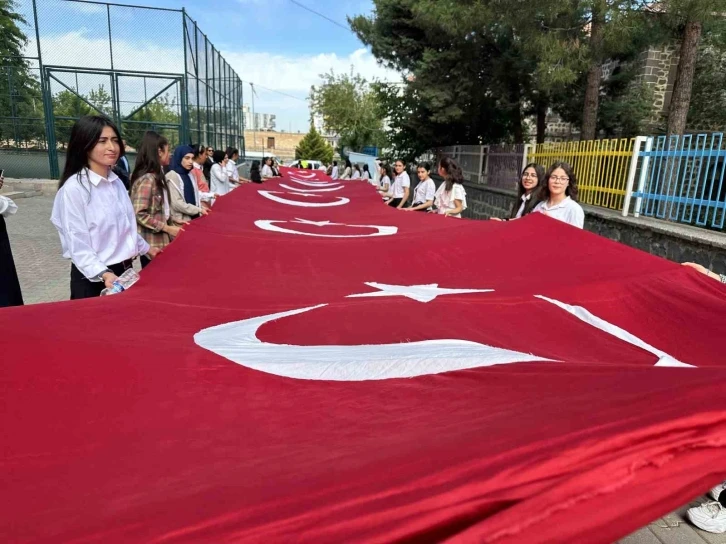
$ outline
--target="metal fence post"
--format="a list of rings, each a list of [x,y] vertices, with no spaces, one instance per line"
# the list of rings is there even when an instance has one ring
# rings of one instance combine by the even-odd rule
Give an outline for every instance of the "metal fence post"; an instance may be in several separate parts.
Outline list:
[[[639,136],[635,138],[629,171],[626,184],[626,189],[622,212],[622,217],[627,217],[629,211],[635,177],[637,170],[640,153],[641,144],[647,142],[648,138],[643,136]]]
[[[637,191],[640,195],[642,195],[645,187],[645,184],[650,161],[650,156],[645,156],[642,164],[641,169]],[[639,217],[642,205],[643,196],[638,196],[636,200],[634,212],[634,217]],[[644,153],[649,153],[652,149],[654,138],[649,136],[646,140]]]
[[[536,152],[536,144],[525,144],[524,146],[522,164],[521,171],[523,172],[526,166],[529,162],[529,154],[532,149],[533,154],[534,153]]]
[[[180,142],[187,144],[191,144],[189,136],[189,131],[188,92],[187,80],[189,71],[188,68],[188,47],[190,46],[187,33],[187,20],[185,8],[182,8],[182,24],[184,55],[184,74],[181,81],[181,127]]]
[[[480,148],[479,175],[478,183],[484,184],[487,175],[486,171],[488,168],[488,161],[489,145],[481,145]],[[486,159],[484,158],[486,154]]]

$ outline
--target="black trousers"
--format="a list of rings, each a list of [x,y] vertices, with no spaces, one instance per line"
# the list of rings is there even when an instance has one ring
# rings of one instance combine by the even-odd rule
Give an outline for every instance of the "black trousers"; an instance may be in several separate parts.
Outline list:
[[[393,198],[389,200],[387,204],[392,207],[398,207],[402,200],[402,198]]]
[[[152,260],[148,257],[144,255],[143,254],[140,258],[140,261],[142,269],[146,267],[151,261]]]
[[[70,286],[71,300],[98,297],[105,286],[104,282],[93,282],[87,279],[77,268],[74,264],[72,264],[70,278],[71,276]],[[126,270],[132,267],[132,261],[130,260],[120,264],[109,265],[108,267],[115,275],[120,276]]]
[[[4,218],[0,215],[0,307],[23,305],[23,299],[14,261],[7,232]]]

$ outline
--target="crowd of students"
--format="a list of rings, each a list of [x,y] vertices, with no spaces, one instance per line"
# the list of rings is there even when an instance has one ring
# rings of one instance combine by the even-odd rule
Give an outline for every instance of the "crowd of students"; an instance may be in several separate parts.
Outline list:
[[[236,163],[240,156],[237,149],[215,150],[211,147],[179,145],[172,151],[168,140],[157,132],[148,131],[140,143],[133,172],[128,173],[126,185],[117,172],[120,164],[128,168],[124,144],[115,125],[103,116],[85,116],[74,125],[67,150],[67,158],[50,218],[60,237],[63,257],[71,261],[70,283],[71,300],[98,296],[104,288],[111,288],[118,277],[131,267],[135,258],[139,257],[143,268],[173,241],[191,221],[211,213],[214,201],[244,183],[258,183],[281,174],[273,158],[252,162],[248,179],[241,177]],[[412,192],[410,178],[403,160],[380,165],[380,181],[373,180],[367,165],[359,166],[346,161],[341,180],[360,179],[374,183],[386,204],[400,210],[435,213],[458,218],[467,207],[462,170],[453,158],[443,157],[436,166],[443,181],[438,188],[431,178],[431,163],[423,162],[416,166],[418,182]],[[555,162],[547,171],[539,164],[527,164],[518,183],[518,196],[508,217],[494,220],[504,221],[517,220],[531,213],[542,213],[581,229],[584,223],[584,211],[577,202],[577,179],[571,167],[565,162]],[[21,305],[23,301],[3,218],[14,213],[18,208],[9,198],[0,197],[0,306]],[[687,263],[700,271],[726,283],[726,276],[718,276],[699,266]],[[337,177],[337,162],[333,162],[329,170]]]
[[[215,200],[247,182],[263,183],[264,178],[280,174],[269,158],[260,172],[259,160],[250,167],[250,179],[240,177],[236,162],[239,158],[239,151],[233,147],[223,151],[199,145],[179,145],[172,152],[169,141],[163,136],[153,131],[146,132],[138,148],[135,166],[126,187],[117,173],[120,160],[126,153],[116,125],[106,118],[101,116],[88,116],[80,119],[73,127],[67,151],[67,158],[50,219],[59,233],[64,258],[71,260],[71,300],[99,296],[103,288],[111,288],[118,277],[131,267],[137,255],[143,268],[173,241],[192,220],[210,214]]]

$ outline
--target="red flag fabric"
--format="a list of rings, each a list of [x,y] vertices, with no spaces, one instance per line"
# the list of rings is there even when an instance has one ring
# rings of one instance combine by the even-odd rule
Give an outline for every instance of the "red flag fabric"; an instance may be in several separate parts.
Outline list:
[[[209,217],[197,220],[149,267],[131,290],[111,297],[0,310],[2,332],[0,538],[4,542],[388,542],[392,541],[523,542],[611,542],[726,479],[726,364],[724,356],[726,289],[704,275],[537,214],[508,223],[470,221],[387,208],[367,182],[332,181],[320,172],[284,169],[284,178],[243,186],[219,200]]]

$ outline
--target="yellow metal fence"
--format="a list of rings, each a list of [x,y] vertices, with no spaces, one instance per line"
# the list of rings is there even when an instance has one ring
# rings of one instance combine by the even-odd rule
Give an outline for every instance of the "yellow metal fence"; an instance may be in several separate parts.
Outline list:
[[[527,162],[536,162],[547,168],[556,161],[565,161],[572,166],[578,181],[578,200],[583,203],[618,210],[622,210],[626,189],[626,183],[633,151],[634,139],[614,139],[610,140],[594,140],[575,142],[537,144],[528,154]]]

